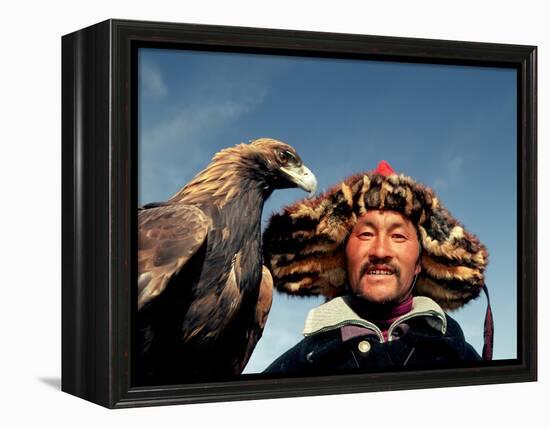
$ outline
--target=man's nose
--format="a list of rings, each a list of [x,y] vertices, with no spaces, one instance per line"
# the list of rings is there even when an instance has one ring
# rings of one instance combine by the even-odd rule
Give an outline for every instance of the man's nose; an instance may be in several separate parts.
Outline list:
[[[391,248],[388,241],[385,237],[381,236],[376,236],[372,243],[373,244],[370,250],[369,255],[376,258],[380,259],[384,259],[391,256]]]

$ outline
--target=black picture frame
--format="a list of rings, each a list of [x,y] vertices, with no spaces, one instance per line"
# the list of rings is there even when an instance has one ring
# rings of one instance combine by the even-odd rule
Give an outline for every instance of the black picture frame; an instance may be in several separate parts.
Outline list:
[[[537,379],[537,131],[536,88],[537,48],[528,46],[248,28],[118,20],[108,20],[62,37],[62,390],[95,403],[111,408],[268,398],[532,381]],[[228,382],[150,387],[131,387],[131,326],[135,269],[136,149],[133,122],[136,116],[136,83],[133,76],[136,46],[156,46],[199,50],[280,54],[332,58],[352,58],[437,64],[478,65],[515,68],[518,73],[518,133],[517,137],[518,227],[518,352],[516,360],[506,360],[483,367],[308,377],[247,378]]]

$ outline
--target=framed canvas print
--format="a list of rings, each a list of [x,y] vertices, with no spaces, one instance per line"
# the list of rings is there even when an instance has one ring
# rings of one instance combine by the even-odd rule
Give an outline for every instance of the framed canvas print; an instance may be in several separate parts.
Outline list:
[[[63,296],[62,390],[110,408],[527,381],[536,381],[536,47],[528,46],[166,23],[109,20],[62,37]]]

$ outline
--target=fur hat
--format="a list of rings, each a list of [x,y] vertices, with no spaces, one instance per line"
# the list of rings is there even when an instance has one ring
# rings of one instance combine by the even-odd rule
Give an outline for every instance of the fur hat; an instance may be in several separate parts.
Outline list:
[[[457,309],[478,296],[484,285],[484,272],[488,262],[487,250],[474,235],[468,232],[444,207],[431,189],[404,175],[397,175],[386,161],[382,161],[374,171],[353,175],[313,200],[304,199],[284,208],[282,213],[273,215],[264,234],[264,259],[272,274],[275,286],[280,291],[295,295],[322,295],[329,299],[346,293],[345,247],[347,239],[359,216],[372,209],[384,209],[400,212],[411,220],[417,229],[422,249],[421,265],[422,269],[412,293],[432,298],[445,310]]]

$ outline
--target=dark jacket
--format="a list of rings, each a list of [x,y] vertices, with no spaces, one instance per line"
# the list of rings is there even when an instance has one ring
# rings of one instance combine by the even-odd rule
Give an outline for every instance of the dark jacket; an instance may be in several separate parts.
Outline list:
[[[274,361],[265,371],[271,373],[278,372],[311,374],[340,369],[365,369],[375,371],[402,368],[426,368],[459,367],[468,362],[482,360],[476,351],[466,342],[462,331],[457,322],[443,312],[431,299],[415,297],[417,309],[400,318],[389,332],[389,340],[385,340],[380,331],[368,321],[346,313],[342,314],[342,309],[346,312],[345,299],[335,303],[329,311],[321,309],[332,301],[312,311],[308,318],[304,332],[307,337]],[[419,311],[420,303],[424,305]]]

